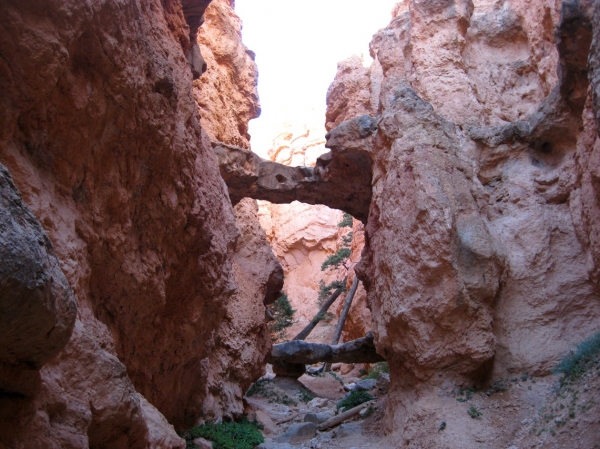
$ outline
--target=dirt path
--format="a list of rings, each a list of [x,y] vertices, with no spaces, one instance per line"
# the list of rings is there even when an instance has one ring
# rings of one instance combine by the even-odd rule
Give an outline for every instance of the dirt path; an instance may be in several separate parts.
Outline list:
[[[369,448],[376,449],[390,447],[383,443],[384,436],[380,425],[388,384],[384,375],[368,393],[377,398],[374,406],[362,413],[366,416],[357,415],[334,428],[316,432],[316,425],[341,413],[336,404],[349,393],[343,388],[361,380],[352,373],[343,376],[338,370],[316,376],[303,375],[299,380],[277,377],[269,373],[258,382],[249,392],[246,398],[250,417],[255,417],[264,427],[265,443],[259,446],[260,449],[281,449],[304,448],[316,449],[335,448]]]

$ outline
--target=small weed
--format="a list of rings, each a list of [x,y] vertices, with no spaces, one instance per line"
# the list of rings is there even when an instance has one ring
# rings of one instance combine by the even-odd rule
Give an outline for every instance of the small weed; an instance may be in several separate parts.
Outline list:
[[[240,422],[217,423],[219,424],[208,423],[201,426],[197,426],[191,429],[186,436],[186,443],[188,448],[194,448],[193,439],[200,437],[212,441],[214,449],[252,449],[265,441],[257,426],[257,422],[249,422],[245,416]]]
[[[365,411],[362,416],[363,418],[364,419],[370,416],[374,413],[375,409],[373,406],[369,406]]]
[[[458,394],[457,401],[463,403],[461,402],[466,402],[471,399],[474,392],[474,388],[470,388],[464,389],[461,387],[458,392]]]
[[[495,392],[500,392],[505,391],[508,389],[509,385],[506,379],[500,379],[494,380],[491,387],[494,393]]]
[[[469,416],[473,419],[480,419],[482,415],[482,414],[475,405],[471,405],[467,412]]]
[[[368,379],[378,379],[380,373],[389,373],[389,367],[388,363],[384,361],[385,362],[379,362],[371,366],[371,367],[368,374],[367,374],[365,378]]]
[[[298,405],[297,401],[296,401],[285,394],[280,395],[276,393],[275,394],[269,401],[271,403],[279,403],[285,405],[291,405],[295,406]]]
[[[600,354],[600,332],[597,332],[589,338],[577,345],[576,350],[571,352],[562,359],[554,371],[565,375],[561,380],[561,385],[580,377],[590,368],[598,362]]]
[[[375,399],[372,395],[365,391],[352,391],[348,396],[348,397],[342,400],[337,403],[337,408],[339,408],[343,411],[350,409],[359,405],[365,402]]]
[[[300,401],[306,403],[310,401],[315,398],[311,394],[304,390],[301,390],[299,394]]]
[[[246,393],[246,396],[250,397],[251,396],[258,395],[268,399],[270,403],[280,403],[286,405],[297,405],[297,401],[291,398],[285,393],[280,394],[272,388],[273,384],[273,379],[262,378],[264,379],[260,379],[251,386]]]
[[[273,379],[263,378],[258,380],[253,384],[251,386],[246,393],[246,396],[250,397],[254,395],[259,395],[265,397],[272,392],[268,387],[268,386],[273,384]]]

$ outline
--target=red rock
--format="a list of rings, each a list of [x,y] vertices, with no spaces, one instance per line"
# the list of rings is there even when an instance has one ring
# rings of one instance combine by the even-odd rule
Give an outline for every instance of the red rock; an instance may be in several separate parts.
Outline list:
[[[35,385],[25,396],[1,396],[0,447],[134,447],[173,448],[186,446],[164,418],[180,427],[189,426],[203,417],[234,413],[241,402],[241,390],[262,372],[261,360],[269,347],[265,336],[263,299],[277,289],[276,263],[265,255],[258,278],[244,285],[254,289],[240,299],[235,281],[252,272],[235,253],[245,240],[254,241],[241,235],[208,137],[201,127],[192,86],[192,73],[186,54],[193,46],[194,26],[208,2],[204,0],[160,2],[98,1],[85,4],[68,0],[59,2],[3,3],[0,7],[0,73],[0,161],[8,167],[27,204],[47,232],[79,308],[72,336],[63,350],[47,362],[67,342],[60,338],[36,360],[47,363],[31,374]],[[246,303],[248,317],[233,317],[236,325],[240,319],[256,341],[241,340],[232,332],[215,340],[231,322],[232,304]],[[229,349],[236,358],[222,396],[213,392],[224,366],[205,363],[213,356],[225,362]],[[64,319],[67,338],[71,326]]]
[[[387,357],[392,371],[387,426],[397,432],[395,444],[404,445],[475,447],[482,442],[508,447],[508,435],[498,433],[493,422],[471,425],[458,416],[455,425],[466,430],[459,435],[429,432],[445,417],[453,415],[453,403],[446,402],[439,393],[450,385],[471,384],[484,376],[496,378],[520,371],[545,376],[568,349],[595,331],[600,313],[597,287],[597,225],[598,219],[596,171],[597,135],[592,99],[588,94],[587,55],[590,50],[591,92],[597,92],[597,42],[590,45],[592,29],[597,33],[599,19],[590,19],[592,2],[565,3],[562,12],[554,1],[487,3],[477,1],[435,2],[413,0],[398,8],[390,25],[375,35],[370,49],[384,73],[377,114],[378,130],[365,140],[351,129],[360,120],[354,117],[331,130],[327,146],[356,149],[360,146],[373,157],[373,197],[366,229],[366,243],[358,273],[366,286],[378,351]],[[336,116],[349,118],[355,105],[348,99],[348,110],[339,107],[344,99],[337,99],[332,106]],[[365,70],[356,66],[355,77],[365,79]],[[340,82],[353,76],[344,73]]]
[[[260,115],[260,105],[256,86],[258,74],[253,53],[241,41],[241,22],[233,10],[233,0],[214,0],[207,9],[205,15],[205,25],[199,30],[198,41],[203,57],[206,61],[208,68],[206,73],[194,82],[194,94],[197,101],[203,127],[212,140],[246,148],[250,148],[248,129],[248,121]]]

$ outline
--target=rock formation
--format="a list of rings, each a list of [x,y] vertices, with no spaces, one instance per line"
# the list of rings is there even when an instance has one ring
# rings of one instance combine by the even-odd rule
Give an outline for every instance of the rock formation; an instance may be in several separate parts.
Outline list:
[[[285,290],[294,309],[296,324],[288,332],[291,338],[317,314],[319,307],[317,300],[321,281],[328,285],[335,280],[342,280],[346,274],[346,268],[322,271],[321,266],[327,257],[335,253],[342,245],[342,236],[348,229],[337,227],[343,217],[342,212],[322,205],[312,205],[296,202],[289,204],[275,204],[259,201],[259,214],[260,220],[275,254],[285,270]],[[314,165],[319,157],[326,152],[324,134],[323,130],[290,124],[274,138],[272,147],[269,151],[269,156],[273,162],[288,166],[307,166]],[[348,320],[344,341],[356,339],[364,336],[370,329],[370,313],[366,307],[366,297],[361,285]],[[364,241],[363,225],[355,219],[353,230],[356,236],[352,241],[351,267],[358,262]],[[310,337],[315,340],[330,343],[331,337],[331,329],[319,328]],[[332,307],[332,313],[341,308],[344,300],[340,300]],[[348,289],[353,282],[349,279]]]
[[[0,448],[186,447],[166,420],[179,427],[241,411],[241,391],[262,371],[262,362],[269,348],[264,325],[264,301],[272,300],[281,284],[281,272],[261,234],[252,204],[239,204],[234,214],[209,137],[201,126],[191,82],[205,69],[195,38],[209,0],[132,1],[104,0],[87,3],[64,1],[4,2],[0,7],[0,124],[0,161],[9,169],[17,188],[13,188],[8,173],[2,170],[2,198],[11,202],[2,215],[2,254],[32,254],[2,276],[1,302],[24,345],[15,349],[15,336],[3,336],[0,402]],[[248,114],[231,125],[229,116],[206,113],[207,130],[242,129],[258,108],[255,98],[247,98]],[[209,73],[196,87],[217,91],[255,90],[253,77],[225,82]],[[232,48],[239,45],[239,31],[214,18],[220,38],[203,35],[207,42],[224,42],[226,32]],[[228,13],[227,2],[219,2],[210,18]],[[249,256],[262,258],[259,273],[247,261]],[[245,316],[234,315],[235,307],[244,308]],[[249,55],[243,64],[253,67]]]
[[[248,129],[248,121],[259,116],[260,108],[256,84],[258,75],[253,52],[245,47],[241,40],[241,21],[233,10],[234,0],[213,0],[205,15],[205,23],[199,30],[198,37],[201,53],[207,64],[208,72],[194,82],[194,94],[198,103],[202,126],[213,141],[218,141],[245,148],[250,148]]]
[[[373,317],[376,347],[390,363],[392,382],[388,425],[398,431],[398,444],[417,447],[439,447],[443,444],[470,448],[486,442],[496,448],[508,443],[511,435],[471,423],[456,415],[452,424],[468,430],[463,434],[435,434],[426,429],[449,416],[437,391],[517,373],[549,375],[559,356],[597,329],[600,309],[596,277],[595,227],[592,217],[596,215],[593,153],[597,135],[588,87],[587,59],[592,35],[591,2],[527,2],[500,1],[492,4],[469,0],[434,2],[414,0],[398,6],[392,23],[374,36],[370,51],[376,61],[371,71],[358,67],[351,71],[344,69],[330,90],[328,124],[364,111],[377,102],[377,130],[366,141],[351,130],[366,120],[363,115],[342,123],[329,132],[328,148],[354,148],[361,144],[373,159],[373,198],[366,227],[366,243],[358,274],[366,286]],[[354,94],[344,110],[339,92],[353,92],[357,84],[368,92],[380,92],[378,100]],[[368,76],[382,66],[383,81]],[[590,64],[593,70],[596,48],[592,45]]]

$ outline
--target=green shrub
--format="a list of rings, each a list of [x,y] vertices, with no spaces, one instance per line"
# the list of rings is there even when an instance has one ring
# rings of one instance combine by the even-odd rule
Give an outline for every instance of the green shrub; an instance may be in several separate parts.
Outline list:
[[[194,439],[200,437],[204,438],[213,442],[213,449],[252,449],[265,441],[259,430],[256,422],[249,422],[245,416],[240,422],[219,423],[217,424],[210,423],[194,427],[189,432],[188,445]]]
[[[255,395],[259,395],[267,398],[267,394],[271,391],[268,386],[273,384],[273,380],[266,378],[261,378],[251,385],[251,386],[246,393],[246,396],[250,397]]]
[[[337,267],[341,264],[348,258],[349,258],[351,254],[351,249],[344,247],[342,247],[334,254],[330,256],[323,262],[321,267],[321,271],[325,271],[329,267]]]
[[[294,324],[293,318],[296,311],[292,307],[286,294],[283,294],[272,304],[270,309],[273,319],[268,324],[269,330],[274,340],[280,340],[284,338],[287,328]]]
[[[319,285],[319,291],[318,302],[319,306],[322,306],[324,301],[330,296],[333,291],[341,287],[345,288],[344,282],[340,280],[334,280],[329,284],[325,284],[324,280],[320,280]]]
[[[314,399],[314,396],[308,392],[304,390],[300,390],[299,394],[299,398],[302,402],[306,403]]]
[[[337,403],[337,408],[339,408],[343,411],[347,410],[374,399],[376,399],[366,391],[352,391],[348,396],[348,397],[342,400]]]
[[[351,215],[344,212],[343,214],[343,218],[341,222],[339,222],[337,226],[342,228],[343,227],[352,227],[353,223],[353,219]]]
[[[367,379],[378,379],[380,373],[389,373],[389,367],[388,363],[385,361],[383,362],[379,362],[371,366],[369,373],[364,377]]]
[[[482,415],[483,414],[479,411],[475,405],[471,405],[467,412],[469,416],[473,419],[480,419]]]
[[[297,402],[282,391],[275,388],[273,379],[263,378],[255,382],[248,390],[245,395],[248,397],[258,395],[269,400],[270,403],[280,403],[286,405],[297,405]]]
[[[561,383],[581,377],[586,371],[591,366],[598,362],[600,354],[600,332],[597,332],[589,338],[577,345],[576,350],[571,352],[562,359],[555,369],[555,373],[560,373],[564,375]]]
[[[348,247],[351,245],[353,237],[353,233],[352,231],[342,237],[343,245],[344,247]]]

